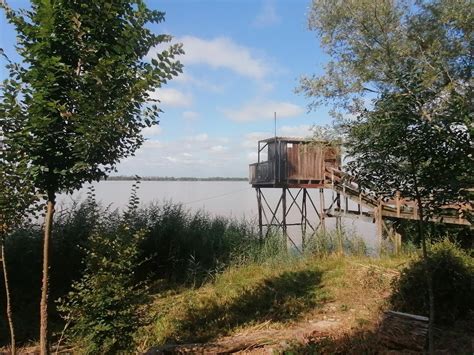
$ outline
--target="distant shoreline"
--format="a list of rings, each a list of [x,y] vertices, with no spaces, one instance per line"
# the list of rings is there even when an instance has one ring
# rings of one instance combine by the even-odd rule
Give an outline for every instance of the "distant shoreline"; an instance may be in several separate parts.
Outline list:
[[[169,177],[147,176],[139,177],[138,179],[142,181],[248,181],[248,178],[238,177],[209,177],[205,178],[191,177]],[[135,181],[138,177],[132,176],[110,176],[105,180],[112,181]]]

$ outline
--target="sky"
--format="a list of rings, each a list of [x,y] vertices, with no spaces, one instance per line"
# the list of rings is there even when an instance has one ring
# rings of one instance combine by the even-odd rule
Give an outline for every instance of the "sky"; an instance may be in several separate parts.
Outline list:
[[[324,107],[308,112],[309,99],[294,92],[302,75],[321,74],[328,59],[322,50],[316,33],[310,31],[306,22],[311,0],[148,0],[149,7],[166,12],[165,22],[150,26],[155,33],[165,33],[173,36],[173,42],[183,44],[185,54],[178,59],[184,64],[184,72],[152,94],[161,101],[162,112],[159,125],[143,130],[146,141],[133,157],[126,158],[118,166],[118,172],[113,175],[221,177],[247,177],[249,164],[256,161],[257,140],[274,136],[274,111],[277,116],[277,136],[309,136],[312,124],[323,125],[331,122],[328,108]],[[14,47],[16,41],[14,29],[1,16],[0,21],[0,46],[10,58],[18,60]],[[15,8],[28,7],[28,0],[10,0],[9,5]],[[0,62],[0,80],[6,77],[5,62]],[[149,54],[150,59],[160,49],[153,49]]]

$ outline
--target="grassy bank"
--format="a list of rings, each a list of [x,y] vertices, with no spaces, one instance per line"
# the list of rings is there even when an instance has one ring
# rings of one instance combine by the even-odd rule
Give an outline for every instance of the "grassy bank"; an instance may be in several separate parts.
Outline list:
[[[148,324],[139,330],[136,337],[138,351],[147,351],[153,345],[154,349],[178,349],[182,351],[200,351],[204,349],[214,351],[264,349],[287,354],[337,353],[346,354],[375,353],[388,350],[377,341],[377,330],[382,312],[390,308],[390,298],[393,292],[392,284],[411,260],[408,256],[373,258],[361,256],[333,256],[324,257],[305,256],[270,259],[266,262],[231,266],[213,280],[198,288],[180,287],[175,288],[168,285],[158,284],[153,295],[153,301],[147,306]],[[455,353],[469,353],[471,334],[466,328],[468,321],[462,321],[448,327],[438,327],[436,338],[438,349]]]
[[[121,212],[98,206],[91,193],[89,201],[58,214],[54,231],[51,281],[52,287],[51,300],[62,300],[52,304],[53,339],[78,352],[104,353],[127,349],[145,351],[153,347],[171,347],[175,344],[223,344],[227,346],[274,347],[277,351],[341,353],[348,352],[370,352],[379,346],[376,341],[377,322],[382,311],[396,305],[400,310],[415,304],[417,308],[409,312],[424,314],[424,300],[420,286],[420,266],[415,248],[399,256],[366,257],[367,249],[357,236],[331,232],[314,236],[306,243],[303,256],[289,248],[281,235],[271,233],[261,242],[255,227],[248,222],[210,216],[202,212],[190,212],[178,204],[140,206],[133,192],[129,207]],[[11,281],[17,336],[22,344],[35,343],[37,334],[41,253],[41,225],[26,224],[7,239],[8,266],[13,270]],[[441,272],[442,309],[454,309],[449,302],[451,292],[461,295],[470,294],[465,277],[472,274],[472,257],[447,242],[440,245],[434,264]],[[457,332],[457,319],[473,310],[468,297],[458,297],[451,327],[437,338],[438,343],[451,350],[465,350],[468,331]],[[451,274],[456,275],[451,291],[443,290],[449,283]],[[443,340],[444,334],[449,334],[459,346]],[[407,303],[402,301],[418,293],[422,296]],[[407,266],[417,274],[401,270]]]
[[[230,267],[213,281],[199,288],[191,289],[185,288],[157,290],[151,309],[153,317],[149,325],[141,330],[139,338],[142,344],[188,343],[212,341],[219,337],[257,329],[282,329],[296,322],[309,322],[314,319],[323,318],[326,312],[340,316],[345,326],[362,325],[372,321],[377,312],[371,312],[381,307],[389,291],[391,278],[397,273],[396,266],[404,264],[407,258],[390,258],[374,260],[362,257],[338,257],[316,258],[307,256],[273,260],[263,263],[255,263]]]

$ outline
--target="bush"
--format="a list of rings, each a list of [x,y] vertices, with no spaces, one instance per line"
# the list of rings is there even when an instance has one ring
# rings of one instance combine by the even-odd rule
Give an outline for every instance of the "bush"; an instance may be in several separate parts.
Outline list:
[[[143,324],[139,312],[139,308],[146,298],[144,285],[136,282],[134,278],[134,270],[139,262],[139,244],[143,236],[143,232],[131,230],[126,223],[118,221],[119,225],[112,234],[108,233],[106,228],[98,228],[89,239],[89,243],[85,258],[85,271],[82,279],[74,283],[66,299],[59,307],[66,320],[71,322],[70,332],[81,348],[86,353],[115,353],[120,350],[132,349],[133,343],[133,334]]]
[[[413,261],[402,272],[399,278],[393,281],[393,293],[390,300],[391,305],[397,310],[416,314],[429,315],[429,304],[426,275],[427,269],[432,273],[434,294],[435,312],[435,322],[439,324],[450,324],[456,320],[469,315],[474,309],[474,299],[472,295],[472,285],[474,278],[474,259],[447,238],[432,245],[427,262],[420,258]]]

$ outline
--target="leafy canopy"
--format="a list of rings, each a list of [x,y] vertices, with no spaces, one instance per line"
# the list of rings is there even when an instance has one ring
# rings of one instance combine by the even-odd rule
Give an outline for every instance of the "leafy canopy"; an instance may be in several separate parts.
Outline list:
[[[19,158],[18,152],[14,152],[8,144],[3,139],[3,133],[10,129],[10,122],[4,117],[0,115],[0,211],[0,236],[3,238],[9,234],[27,218],[31,216],[35,211],[37,198],[34,187],[30,181],[25,181],[24,174],[26,167]]]
[[[472,137],[473,133],[472,115],[473,15],[471,2],[466,0],[400,1],[384,0],[380,1],[360,0],[337,1],[313,0],[308,26],[319,34],[323,45],[331,57],[323,75],[302,77],[298,90],[312,99],[313,106],[323,102],[333,104],[339,125],[345,135],[350,161],[347,166],[362,184],[385,196],[391,196],[398,190],[406,197],[420,197],[424,205],[432,211],[443,204],[466,199],[462,192],[473,185]],[[343,117],[348,111],[351,115]]]
[[[28,176],[42,192],[54,193],[60,189],[71,190],[78,188],[86,181],[98,180],[113,170],[120,159],[132,155],[143,142],[142,128],[158,123],[159,107],[152,103],[151,93],[182,70],[182,65],[174,60],[176,56],[183,53],[180,45],[174,45],[163,51],[149,61],[147,56],[152,48],[170,40],[170,36],[153,34],[148,25],[163,22],[165,13],[148,9],[143,0],[100,0],[89,2],[74,0],[32,0],[30,10],[14,11],[4,6],[9,22],[15,26],[18,36],[17,49],[23,60],[21,64],[9,63],[10,77],[3,82],[0,109],[1,116],[16,123],[16,129],[9,131],[5,138],[14,149],[18,151],[28,169]]]
[[[357,114],[363,111],[366,101],[387,92],[397,90],[405,83],[399,79],[413,69],[424,74],[421,83],[423,87],[440,89],[468,83],[472,73],[473,58],[472,54],[473,38],[472,34],[474,21],[471,1],[467,0],[382,0],[378,1],[366,0],[313,0],[309,16],[309,28],[317,33],[321,40],[321,44],[331,58],[322,75],[307,75],[302,77],[297,91],[304,94],[313,101],[311,106],[315,107],[322,103],[330,103],[340,112],[348,111]]]
[[[407,83],[407,89],[397,92],[384,94],[375,103],[373,109],[360,115],[356,121],[346,127],[348,133],[346,143],[348,154],[355,158],[347,164],[349,170],[358,180],[361,185],[369,187],[379,195],[391,197],[400,192],[402,196],[415,198],[420,197],[427,217],[443,205],[465,201],[468,197],[465,192],[467,188],[472,186],[472,178],[474,171],[472,161],[472,140],[467,125],[471,119],[469,106],[463,93],[455,91],[439,94],[435,92],[428,92],[423,89],[422,79],[415,74],[408,77],[412,83]]]

